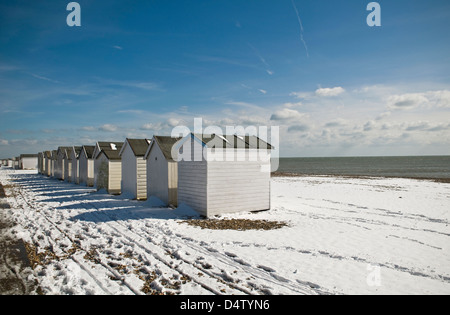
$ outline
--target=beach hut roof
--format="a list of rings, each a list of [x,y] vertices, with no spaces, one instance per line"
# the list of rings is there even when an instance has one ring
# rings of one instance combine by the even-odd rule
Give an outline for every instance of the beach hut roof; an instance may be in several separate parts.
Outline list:
[[[151,140],[147,139],[129,139],[127,138],[119,153],[120,157],[127,145],[129,145],[133,152],[135,156],[143,157],[146,153],[149,146],[151,142]]]
[[[210,148],[219,148],[228,149],[233,148],[238,149],[236,148],[255,149],[266,149],[270,150],[275,148],[273,146],[259,138],[255,136],[247,136],[229,135],[207,134],[191,134],[191,136],[196,138],[202,142],[202,144]]]
[[[97,159],[100,155],[101,153],[105,154],[106,157],[110,160],[120,160],[121,158],[119,154],[124,144],[124,142],[102,142],[104,141],[96,143],[100,149],[96,157],[93,158]]]
[[[83,145],[82,147],[82,151],[84,151],[86,156],[87,156],[88,159],[92,159],[93,157],[93,151],[94,153],[95,146],[89,146]]]
[[[174,159],[172,155],[172,148],[178,141],[182,139],[181,137],[177,137],[173,138],[169,136],[154,136],[152,140],[153,140],[149,146],[147,151],[145,155],[146,160],[147,159],[150,153],[150,151],[152,147],[155,143],[156,142],[160,148],[166,160],[170,161],[174,161]]]

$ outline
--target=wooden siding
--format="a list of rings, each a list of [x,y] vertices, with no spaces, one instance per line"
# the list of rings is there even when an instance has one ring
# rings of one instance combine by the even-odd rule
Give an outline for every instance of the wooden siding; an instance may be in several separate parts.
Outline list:
[[[208,217],[220,214],[247,211],[270,210],[270,163],[270,155],[269,151],[260,152],[255,149],[229,149],[223,150],[207,149],[206,154],[201,162],[192,161],[179,161],[178,166],[178,204],[185,203],[201,214]],[[190,140],[191,157],[199,157],[200,152],[196,141]],[[194,146],[198,147],[194,152]],[[185,148],[189,142],[184,144]]]
[[[178,205],[186,204],[202,215],[207,216],[207,166],[206,161],[197,162],[182,161],[178,163]]]
[[[100,157],[94,160],[94,184],[97,189],[97,190],[104,189],[108,191],[109,171],[109,162],[105,155],[102,154]]]
[[[111,194],[121,194],[121,189],[122,169],[122,165],[121,161],[115,161],[115,160],[109,162],[109,185],[108,192]]]
[[[169,205],[178,206],[178,163],[176,162],[171,161],[169,162],[168,163],[168,203]]]
[[[146,200],[147,198],[147,167],[146,160],[142,157],[138,157],[136,158],[137,164],[137,169],[136,167],[137,177],[136,186],[137,184],[136,192],[137,190],[136,198],[139,200]]]
[[[158,198],[165,203],[169,205],[168,182],[168,163],[163,154],[163,153],[157,143],[153,143],[150,153],[146,162],[147,164],[147,185],[148,197],[153,196]]]
[[[89,187],[92,187],[94,184],[94,176],[93,172],[94,166],[94,161],[91,159],[87,159],[87,158],[83,151],[82,151],[80,155],[79,162],[79,182],[80,184],[84,184]]]
[[[76,156],[75,150],[72,150],[71,156],[72,164],[71,182],[76,183],[74,184],[79,184],[79,161]]]

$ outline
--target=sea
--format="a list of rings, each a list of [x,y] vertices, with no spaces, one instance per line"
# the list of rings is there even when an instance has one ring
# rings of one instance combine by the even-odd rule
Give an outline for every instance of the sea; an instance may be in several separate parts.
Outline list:
[[[351,176],[389,177],[412,178],[439,179],[450,180],[450,156],[381,156],[379,157],[339,157],[297,158],[280,158],[277,172],[304,175],[328,175]]]

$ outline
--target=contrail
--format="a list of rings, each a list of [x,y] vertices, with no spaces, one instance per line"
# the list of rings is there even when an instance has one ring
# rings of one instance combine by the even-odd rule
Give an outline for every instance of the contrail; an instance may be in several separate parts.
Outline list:
[[[307,45],[305,39],[304,41],[303,33],[304,31],[301,19],[297,8],[294,2],[294,0],[291,0],[293,7],[296,13],[297,17],[300,27],[300,39],[302,42],[305,48],[307,57],[309,58],[309,54]]]

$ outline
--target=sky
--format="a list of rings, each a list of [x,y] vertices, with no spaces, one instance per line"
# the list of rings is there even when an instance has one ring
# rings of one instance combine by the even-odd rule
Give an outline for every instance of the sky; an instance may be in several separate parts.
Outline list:
[[[370,27],[367,23],[369,1],[303,0],[156,0],[100,1],[80,0],[81,26],[67,26],[67,0],[0,1],[0,158],[8,158],[24,153],[35,153],[69,145],[92,145],[99,141],[123,141],[127,138],[150,138],[154,135],[170,135],[175,126],[193,127],[194,118],[202,118],[203,126],[218,126],[224,130],[228,126],[279,128],[279,154],[284,157],[313,156],[450,155],[450,1],[431,1],[401,0],[379,1],[381,26]]]

